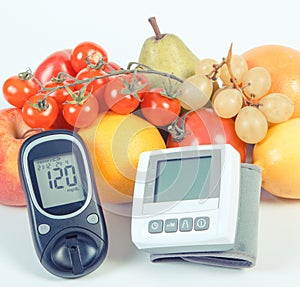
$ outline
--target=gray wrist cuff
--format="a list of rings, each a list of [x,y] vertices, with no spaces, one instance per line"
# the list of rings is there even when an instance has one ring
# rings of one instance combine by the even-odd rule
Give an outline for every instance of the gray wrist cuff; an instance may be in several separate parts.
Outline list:
[[[234,247],[230,250],[218,252],[202,252],[180,253],[158,254],[151,254],[149,259],[153,262],[166,261],[186,261],[190,262],[223,267],[236,268],[247,268],[255,266],[257,255],[257,242],[258,224],[259,208],[261,185],[261,171],[259,167],[254,165],[244,163],[246,164],[241,164],[241,176],[240,197],[237,233]]]

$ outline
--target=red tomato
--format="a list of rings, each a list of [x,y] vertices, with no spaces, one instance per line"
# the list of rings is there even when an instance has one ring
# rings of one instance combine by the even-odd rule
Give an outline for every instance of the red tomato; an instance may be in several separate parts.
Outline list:
[[[54,98],[48,97],[45,100],[45,94],[42,93],[38,93],[27,100],[22,109],[22,115],[24,120],[27,125],[33,128],[43,128],[47,129],[51,127],[55,121],[59,113],[59,109],[57,104]]]
[[[142,113],[147,120],[151,123],[157,126],[164,126],[169,124],[173,122],[177,118],[180,113],[181,108],[179,100],[175,99],[168,98],[162,95],[161,92],[150,91],[142,92],[143,101],[141,103],[141,109]]]
[[[70,95],[68,91],[65,88],[58,88],[64,86],[66,84],[68,84],[64,82],[60,83],[50,81],[46,83],[45,83],[44,87],[46,88],[55,89],[53,92],[47,90],[43,93],[48,94],[49,92],[49,96],[55,99],[58,105],[59,109],[62,109],[62,105],[66,100],[69,95]],[[75,90],[71,85],[70,88],[71,90]],[[56,89],[57,87],[58,89]]]
[[[97,64],[98,61],[102,59],[105,62],[109,61],[108,60],[107,54],[106,52],[101,46],[97,44],[92,42],[87,41],[85,42],[79,43],[73,50],[71,54],[71,63],[74,69],[77,73],[81,71],[83,69],[87,67],[86,58],[89,57],[89,61],[93,64]]]
[[[68,123],[67,122],[64,117],[63,114],[62,110],[61,110],[58,115],[57,118],[53,124],[53,129],[67,129],[73,131],[74,129],[75,128]]]
[[[94,93],[93,91],[93,96],[97,99],[99,106],[99,113],[107,112],[109,109],[106,103],[104,96],[106,88],[106,84],[105,86],[102,86],[104,87],[97,90]]]
[[[114,72],[114,71],[118,71],[122,70],[121,66],[120,66],[117,64],[113,62],[109,62],[109,67],[106,65],[103,66],[102,70],[108,74],[110,74]],[[108,77],[108,81],[109,81],[115,78],[116,77],[118,77],[118,75],[110,75],[112,76]]]
[[[32,78],[28,80],[24,80],[17,76],[12,76],[5,81],[2,88],[3,95],[7,102],[14,106],[18,108],[22,108],[27,99],[39,92],[36,84]]]
[[[79,128],[83,128],[87,127],[92,124],[92,123],[96,118],[98,114],[99,109],[98,106],[98,102],[96,98],[92,95],[90,95],[84,102],[80,103],[71,103],[75,100],[70,95],[69,97],[63,106],[63,115],[67,123],[74,127]]]
[[[39,65],[34,74],[37,79],[43,84],[44,84],[49,81],[54,77],[58,77],[57,76],[59,72],[64,72],[74,77],[75,77],[76,73],[73,68],[71,64],[71,51],[72,50],[68,49],[67,50],[63,50],[57,51],[48,56],[43,62]]]
[[[181,129],[184,128],[184,138],[180,141],[173,140],[172,133],[168,136],[167,147],[190,146],[194,145],[215,144],[222,144],[227,143],[232,145],[240,154],[241,158],[241,162],[245,162],[246,158],[246,144],[238,138],[235,131],[233,119],[224,119],[219,117],[212,109],[206,108],[202,108],[198,110],[184,115],[183,115],[177,124],[177,127]]]
[[[101,70],[92,68],[86,67],[79,72],[76,77],[79,80],[85,80],[96,77],[100,77],[106,75],[107,73]],[[104,77],[93,81],[89,84],[87,86],[87,91],[92,91],[93,93],[97,91],[97,90],[101,88],[109,81],[108,77]],[[78,84],[80,85],[76,85],[76,89],[78,90],[82,88],[85,85],[83,84]]]
[[[106,86],[104,94],[104,98],[108,108],[116,113],[121,114],[128,114],[135,110],[139,105],[142,99],[141,96],[141,92],[145,91],[149,89],[149,87],[146,82],[146,78],[139,74],[135,75],[131,74],[126,74],[115,78],[110,81]],[[136,96],[140,99],[134,98],[133,94],[135,90]]]
[[[120,66],[117,64],[113,62],[109,62],[108,65],[104,65],[103,70],[104,71],[107,73],[110,73],[117,70],[121,70],[122,69],[121,66]]]

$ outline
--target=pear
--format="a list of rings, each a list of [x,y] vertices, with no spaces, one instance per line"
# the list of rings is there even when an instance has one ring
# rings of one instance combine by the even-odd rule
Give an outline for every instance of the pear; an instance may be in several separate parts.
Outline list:
[[[143,64],[161,72],[172,74],[183,80],[195,74],[195,66],[200,61],[178,36],[173,34],[161,34],[155,18],[154,16],[148,19],[156,35],[147,39],[146,39],[141,49],[139,57],[139,63]],[[151,75],[150,86],[161,86],[160,82],[162,81],[161,77]]]

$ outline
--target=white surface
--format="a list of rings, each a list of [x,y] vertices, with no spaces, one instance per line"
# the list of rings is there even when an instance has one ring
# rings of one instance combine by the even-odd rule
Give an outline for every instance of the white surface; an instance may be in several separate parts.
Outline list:
[[[143,1],[115,1],[68,0],[21,1],[12,0],[1,2],[0,13],[1,40],[0,53],[1,72],[0,77],[1,85],[8,76],[25,70],[29,67],[34,69],[40,61],[54,51],[71,47],[84,40],[91,40],[103,45],[109,53],[110,59],[124,66],[130,61],[137,60],[138,54],[144,39],[153,34],[146,18],[155,15],[163,32],[173,32],[182,38],[185,42],[200,58],[209,57],[219,59],[225,55],[231,42],[234,43],[234,53],[240,53],[252,47],[267,43],[277,43],[300,49],[299,26],[299,10],[295,7],[298,1],[258,1],[221,1],[181,0],[163,1],[159,0]],[[33,250],[25,208],[17,208],[0,206],[0,286],[7,286],[62,286],[168,286],[240,286],[281,286],[289,284],[297,285],[299,281],[300,255],[300,230],[299,226],[300,210],[300,201],[279,200],[263,192],[261,201],[257,265],[252,270],[231,270],[184,263],[150,263],[146,254],[137,251],[130,239],[130,219],[115,212],[105,212],[109,231],[110,245],[107,259],[97,271],[84,278],[70,281],[57,278],[46,272],[39,263]],[[0,96],[0,107],[7,107],[5,101]]]

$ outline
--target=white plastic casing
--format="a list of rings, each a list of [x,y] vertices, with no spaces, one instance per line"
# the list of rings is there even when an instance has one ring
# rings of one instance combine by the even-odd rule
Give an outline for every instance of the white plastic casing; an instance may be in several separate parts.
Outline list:
[[[131,233],[133,243],[140,249],[152,253],[176,253],[187,252],[220,251],[229,250],[234,246],[237,228],[240,186],[240,155],[230,144],[223,144],[221,145],[207,145],[172,148],[142,153],[139,161],[134,192],[132,211],[132,220]],[[155,185],[156,179],[149,179],[149,169],[154,169],[153,164],[153,158],[161,160],[190,157],[193,155],[197,158],[208,154],[212,156],[211,173],[211,180],[216,182],[212,188],[219,188],[219,198],[213,198],[164,202],[153,202],[153,197],[149,199],[149,185]],[[193,219],[192,230],[183,232],[178,226],[176,231],[166,232],[165,227],[166,220],[177,220],[179,225],[181,220],[188,219]],[[164,226],[162,232],[154,233],[149,233],[149,226],[150,222],[163,222]],[[205,230],[195,231],[196,219],[199,218],[209,219],[208,226]]]

